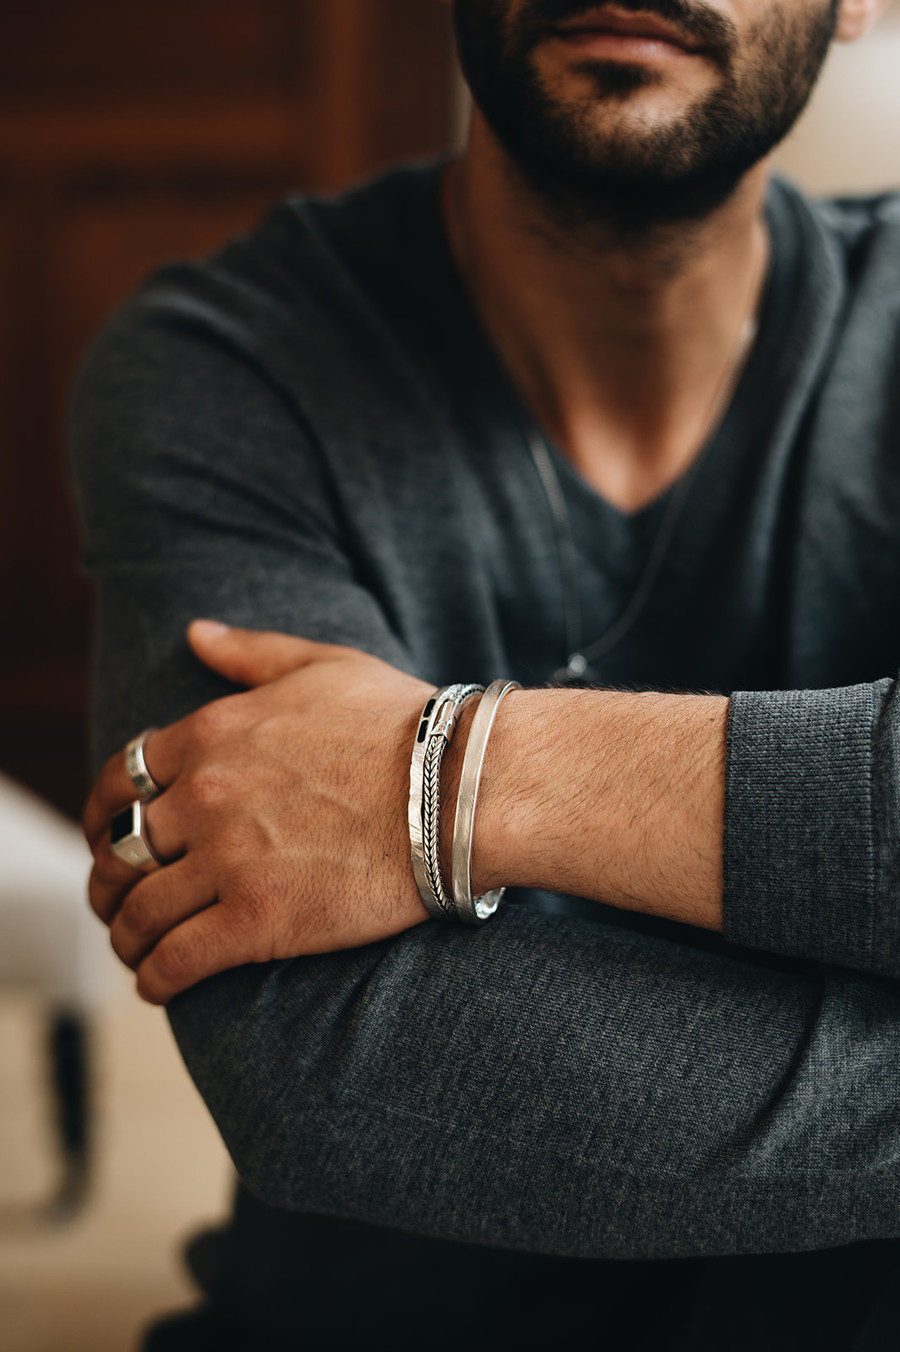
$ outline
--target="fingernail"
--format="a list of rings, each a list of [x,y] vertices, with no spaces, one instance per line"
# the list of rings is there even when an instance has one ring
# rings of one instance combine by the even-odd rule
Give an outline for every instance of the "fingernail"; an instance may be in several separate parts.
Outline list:
[[[192,626],[195,632],[199,632],[202,637],[211,638],[218,638],[230,630],[230,626],[222,622],[208,619],[198,619],[193,622]]]

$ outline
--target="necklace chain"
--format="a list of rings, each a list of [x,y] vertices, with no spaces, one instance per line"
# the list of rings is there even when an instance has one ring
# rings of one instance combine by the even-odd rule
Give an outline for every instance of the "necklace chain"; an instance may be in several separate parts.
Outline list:
[[[639,617],[651,595],[674,536],[698,468],[734,394],[758,333],[757,297],[766,259],[764,248],[753,271],[745,320],[734,352],[715,391],[699,443],[699,454],[678,482],[665,511],[637,585],[619,615],[597,639],[588,645],[583,644],[578,561],[571,521],[559,477],[553,465],[547,440],[534,421],[524,422],[521,408],[514,409],[544,492],[553,524],[563,593],[565,662],[549,679],[557,683],[588,679],[591,663],[618,644]],[[464,232],[453,228],[459,217],[458,199],[459,187],[453,193],[451,180],[451,200],[455,208],[448,215],[448,232],[455,245],[461,277],[468,277],[473,294],[471,262]]]
[[[638,619],[651,595],[672,541],[699,467],[712,438],[730,403],[757,336],[759,323],[754,302],[762,263],[754,272],[751,290],[751,311],[743,324],[736,349],[716,389],[700,441],[700,452],[677,484],[664,513],[645,564],[634,590],[620,613],[597,639],[586,646],[583,641],[577,555],[571,521],[558,475],[554,467],[547,440],[534,424],[523,429],[526,442],[548,502],[555,533],[563,596],[566,661],[550,678],[555,684],[590,679],[591,664],[617,645]]]

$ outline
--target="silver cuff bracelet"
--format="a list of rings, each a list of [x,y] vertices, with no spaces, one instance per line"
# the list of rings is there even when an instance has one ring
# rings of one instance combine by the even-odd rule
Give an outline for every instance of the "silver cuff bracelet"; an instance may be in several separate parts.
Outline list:
[[[469,698],[482,692],[485,687],[474,684],[454,684],[438,690],[426,703],[419,724],[411,759],[408,816],[413,871],[423,903],[432,918],[455,919],[456,914],[452,898],[444,888],[440,871],[440,770],[444,751],[455,730],[459,710]]]

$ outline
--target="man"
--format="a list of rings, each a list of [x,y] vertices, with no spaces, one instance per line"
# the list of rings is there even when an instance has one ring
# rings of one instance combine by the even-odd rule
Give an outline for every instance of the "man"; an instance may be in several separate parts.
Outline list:
[[[900,1224],[898,820],[895,599],[899,579],[897,385],[900,205],[897,198],[819,206],[769,179],[765,158],[802,110],[832,38],[855,39],[878,17],[879,0],[648,0],[589,7],[574,0],[456,0],[460,57],[476,103],[469,149],[459,164],[400,172],[334,202],[292,201],[206,265],[162,272],[109,327],[84,374],[76,404],[75,447],[91,565],[100,582],[99,747],[109,758],[84,816],[96,861],[90,897],[145,998],[162,1004],[249,1191],[213,1262],[196,1258],[214,1308],[180,1334],[190,1347],[422,1347],[868,1348],[893,1345],[890,1276]],[[425,702],[439,683],[519,679],[499,708],[485,763],[471,858],[475,888],[516,887],[495,920],[476,929],[428,921],[410,862],[407,810],[411,753]],[[112,851],[109,823],[137,794],[120,747],[147,724],[146,765],[162,791],[145,809],[145,832],[163,866],[141,875]],[[463,709],[441,778],[443,873],[474,701]]]

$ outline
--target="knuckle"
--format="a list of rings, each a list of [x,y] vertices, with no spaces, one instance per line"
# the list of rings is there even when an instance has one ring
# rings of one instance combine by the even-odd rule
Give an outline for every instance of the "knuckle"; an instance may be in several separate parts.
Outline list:
[[[185,788],[191,802],[200,807],[219,808],[228,798],[233,788],[233,775],[229,769],[217,762],[207,762],[192,771],[187,779]]]
[[[214,744],[228,734],[234,723],[234,715],[232,701],[228,698],[211,702],[197,710],[191,717],[191,726],[194,739],[202,746]]]
[[[281,711],[263,713],[256,717],[252,725],[246,730],[246,735],[251,747],[255,750],[267,753],[284,746],[286,731],[285,721]]]
[[[153,968],[161,984],[167,987],[179,987],[188,982],[194,963],[191,947],[178,936],[174,935],[160,941],[153,952]]]
[[[134,890],[123,901],[113,929],[114,936],[118,934],[123,941],[127,936],[139,942],[145,942],[151,938],[154,932],[149,909],[141,895]]]

